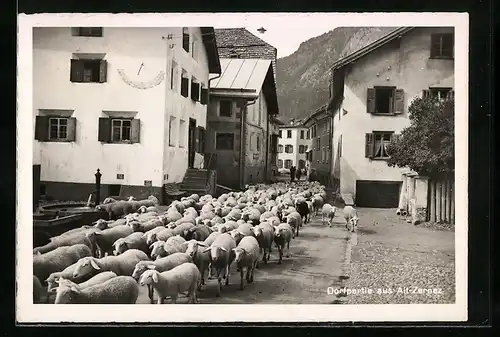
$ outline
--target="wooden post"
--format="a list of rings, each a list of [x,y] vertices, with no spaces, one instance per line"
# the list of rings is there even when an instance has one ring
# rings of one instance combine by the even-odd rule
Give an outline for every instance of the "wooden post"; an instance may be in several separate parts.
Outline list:
[[[441,189],[442,185],[441,181],[436,181],[436,188],[435,186],[436,192],[436,222],[440,222],[442,218],[441,215],[441,194],[442,196]]]
[[[100,191],[101,179],[102,173],[101,175],[100,170],[98,167],[96,174],[95,172],[96,190],[96,205],[99,205],[100,203]]]
[[[434,222],[436,221],[436,183],[433,179],[430,182],[430,188],[429,207],[429,221]]]
[[[450,223],[453,224],[454,224],[455,220],[455,192],[454,194],[455,187],[455,183],[453,179],[451,182],[451,190],[450,211]]]

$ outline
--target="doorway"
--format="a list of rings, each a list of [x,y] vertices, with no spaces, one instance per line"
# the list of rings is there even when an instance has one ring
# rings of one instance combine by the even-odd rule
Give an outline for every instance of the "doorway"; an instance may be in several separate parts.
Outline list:
[[[190,117],[189,122],[188,145],[188,168],[193,168],[194,166],[195,153],[196,141],[195,130],[196,132],[196,120]]]

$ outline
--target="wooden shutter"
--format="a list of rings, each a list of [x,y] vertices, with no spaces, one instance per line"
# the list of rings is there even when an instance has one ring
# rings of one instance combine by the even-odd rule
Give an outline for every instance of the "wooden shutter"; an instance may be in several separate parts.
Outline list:
[[[454,100],[454,90],[450,90],[447,95],[447,98],[451,100]]]
[[[430,90],[426,89],[422,91],[422,98],[425,99],[429,97],[430,97],[430,94],[431,96]]]
[[[49,137],[49,117],[47,116],[36,116],[35,127],[35,139],[41,141],[47,141]]]
[[[402,89],[395,89],[394,100],[394,113],[399,114],[403,113],[404,111],[404,90]]]
[[[187,78],[183,77],[181,79],[181,95],[185,97],[188,97],[188,93],[189,87],[188,89],[189,84],[189,80]]]
[[[134,143],[140,143],[140,119],[132,119],[131,122],[131,142]]]
[[[83,80],[83,61],[81,60],[75,59],[71,59],[70,68],[70,81],[73,82],[82,82]]]
[[[189,48],[190,43],[189,39],[190,41],[189,33],[187,33],[183,32],[183,49],[187,52],[189,52],[190,48]]]
[[[204,153],[205,151],[205,130],[204,128],[200,126],[199,129],[199,153]]]
[[[107,117],[101,117],[103,118],[99,118],[98,137],[98,141],[108,143],[111,141],[111,119]]]
[[[367,113],[371,113],[371,114],[375,113],[375,89],[373,88],[368,88],[367,91]]]
[[[365,136],[365,157],[368,158],[373,158],[374,144],[374,134],[372,133],[366,133]]]
[[[67,123],[67,140],[73,142],[76,140],[76,118],[74,117],[69,117]]]
[[[196,82],[192,81],[191,82],[191,99],[194,101],[199,101],[200,92],[199,94],[199,92],[200,84]]]
[[[206,105],[208,102],[208,89],[206,88],[202,88],[201,91],[201,101],[200,99],[201,104]]]
[[[105,83],[107,80],[107,62],[106,60],[102,60],[100,61],[99,78],[99,83]]]

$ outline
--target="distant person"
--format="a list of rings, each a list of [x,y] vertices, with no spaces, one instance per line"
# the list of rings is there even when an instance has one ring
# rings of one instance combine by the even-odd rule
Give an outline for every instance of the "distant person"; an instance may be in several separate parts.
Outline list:
[[[302,169],[298,168],[296,174],[297,181],[298,179],[299,181],[302,175]]]
[[[292,182],[294,181],[295,175],[296,170],[294,166],[293,165],[290,169],[290,177]]]

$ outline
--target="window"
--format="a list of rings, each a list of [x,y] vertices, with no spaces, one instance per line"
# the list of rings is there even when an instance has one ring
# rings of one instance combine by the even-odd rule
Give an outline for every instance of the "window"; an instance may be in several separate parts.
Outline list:
[[[181,80],[181,95],[184,97],[188,97],[189,93],[189,79],[187,74],[188,73],[183,70]]]
[[[321,142],[319,137],[317,137],[316,140],[316,145],[315,149],[316,151],[320,151]]]
[[[287,130],[287,138],[292,138],[292,131],[291,130]]]
[[[277,164],[278,168],[281,168],[279,169],[283,168],[283,160],[279,159],[278,160]]]
[[[256,147],[257,151],[260,151],[260,139],[259,135],[257,135],[256,142]]]
[[[305,152],[305,148],[304,145],[299,145],[299,153],[302,154]]]
[[[216,138],[216,149],[219,150],[233,150],[234,148],[234,134],[232,133],[217,133]]]
[[[220,100],[219,105],[219,116],[224,117],[231,117],[232,115],[232,101],[228,100]]]
[[[172,61],[172,65],[170,81],[170,87],[173,91],[177,91],[177,89],[178,83],[177,85],[178,79],[178,68],[176,62]]]
[[[285,148],[285,153],[293,153],[293,145],[286,145]]]
[[[279,138],[282,138],[282,130],[279,130]]]
[[[200,83],[199,83],[193,78],[191,81],[191,99],[196,102],[200,100]]]
[[[281,145],[278,145],[278,153],[283,153],[283,145],[279,144]]]
[[[315,125],[311,127],[311,138],[315,138],[317,134],[317,126]]]
[[[286,169],[290,169],[292,165],[292,160],[288,159],[284,161],[284,168]]]
[[[35,125],[35,139],[41,141],[66,142],[70,142],[75,141],[76,122],[76,118],[63,115],[45,115],[43,116],[36,116]]]
[[[454,33],[447,33],[445,34],[431,34],[430,58],[443,58],[452,59],[454,56]]]
[[[305,161],[301,159],[300,161],[299,159],[298,168],[301,169],[305,169]]]
[[[429,90],[424,91],[424,97],[428,95],[439,100],[443,100],[451,97],[452,93],[452,88],[429,88]]]
[[[300,132],[300,139],[304,139],[304,136],[305,132],[306,131],[302,130]]]
[[[306,139],[309,140],[310,138],[310,129],[308,129],[306,135]]]
[[[112,142],[117,142],[130,141],[131,139],[131,120],[121,119],[112,119]]]
[[[365,137],[366,137],[365,142],[365,157],[369,158],[378,159],[386,159],[390,157],[387,151],[387,147],[391,140],[394,135],[394,132],[374,132],[372,133],[367,133]]]
[[[170,116],[169,125],[169,146],[175,147],[176,145],[177,134],[176,121],[176,117],[172,116]]]
[[[179,128],[179,146],[180,148],[184,148],[186,144],[186,123],[184,120],[180,119]]]
[[[74,28],[72,36],[76,36],[97,37],[102,37],[102,27],[76,27],[78,28]]]
[[[190,39],[189,28],[185,27],[183,29],[183,41],[182,46],[185,51],[189,53],[190,49]]]
[[[117,118],[103,117],[99,118],[98,135],[98,141],[106,143],[140,143],[140,120],[133,118]]]
[[[100,59],[71,59],[70,70],[70,81],[77,83],[102,83],[106,82],[107,74],[107,61]]]
[[[401,89],[396,89],[396,87],[377,87],[373,88],[367,88],[367,112],[373,114],[395,114],[402,113],[404,109],[404,91]]]

